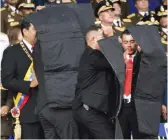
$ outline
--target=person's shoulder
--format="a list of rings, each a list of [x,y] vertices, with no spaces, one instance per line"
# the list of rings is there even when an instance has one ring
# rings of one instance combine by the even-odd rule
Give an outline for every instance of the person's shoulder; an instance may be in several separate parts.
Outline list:
[[[136,13],[131,13],[133,14],[129,14],[127,17],[127,19],[130,19],[135,17],[136,15]]]

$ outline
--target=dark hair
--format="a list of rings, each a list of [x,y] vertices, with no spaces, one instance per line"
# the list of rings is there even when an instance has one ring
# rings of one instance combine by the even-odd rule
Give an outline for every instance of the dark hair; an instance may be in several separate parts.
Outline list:
[[[31,23],[27,21],[23,20],[21,23],[21,32],[24,37],[24,35],[23,30],[26,29],[28,30],[31,25]]]
[[[91,26],[87,29],[86,36],[89,32],[93,31],[97,31],[102,28],[101,27],[100,25],[93,25]]]
[[[130,33],[127,29],[121,33],[121,38],[123,38],[123,35],[132,35]]]
[[[8,36],[10,44],[14,45],[18,43],[19,40],[18,39],[19,34],[21,30],[19,25],[17,26],[16,26],[9,28],[8,32]]]

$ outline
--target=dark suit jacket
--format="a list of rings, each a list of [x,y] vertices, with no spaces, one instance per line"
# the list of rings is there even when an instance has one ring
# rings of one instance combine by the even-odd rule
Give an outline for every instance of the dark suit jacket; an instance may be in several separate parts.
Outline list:
[[[31,123],[37,121],[37,116],[33,113],[35,112],[36,100],[36,89],[34,89],[30,88],[30,81],[25,81],[23,80],[26,73],[31,63],[31,61],[23,50],[19,43],[17,45],[7,48],[4,52],[2,61],[1,66],[2,64],[2,83],[5,88],[10,90],[16,98],[17,93],[20,92],[30,96],[30,97],[25,106],[22,108],[20,117],[20,121],[24,123]]]
[[[113,100],[108,98],[111,98],[111,96],[115,91],[113,90],[115,82],[114,81],[115,76],[111,66],[108,62],[107,60],[101,52],[97,50],[93,50],[92,48],[88,47],[87,47],[84,52],[82,56],[80,61],[78,75],[78,79],[76,87],[76,93],[75,98],[73,104],[73,108],[75,109],[82,105],[83,103],[88,105],[91,107],[101,111],[109,113],[109,111],[110,103],[114,101]]]

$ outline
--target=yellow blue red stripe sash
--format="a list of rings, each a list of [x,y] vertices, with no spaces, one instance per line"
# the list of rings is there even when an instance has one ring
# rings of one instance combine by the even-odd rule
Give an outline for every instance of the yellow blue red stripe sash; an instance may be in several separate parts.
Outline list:
[[[13,96],[13,99],[15,107],[19,109],[20,110],[21,110],[28,100],[29,98],[29,96],[24,94],[25,93],[18,92],[17,96],[16,97],[15,99]],[[33,65],[33,61],[29,67],[29,69],[28,69],[26,74],[24,78],[24,81],[32,81],[33,77],[34,79]]]

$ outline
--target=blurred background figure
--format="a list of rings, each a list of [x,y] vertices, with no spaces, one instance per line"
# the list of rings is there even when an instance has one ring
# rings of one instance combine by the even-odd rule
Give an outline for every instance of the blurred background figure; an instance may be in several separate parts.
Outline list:
[[[21,40],[22,42],[23,37],[21,31],[19,24],[18,26],[13,27],[9,29],[8,34],[9,41],[11,46],[12,46],[19,43]]]
[[[17,7],[17,8],[19,11],[21,16],[27,15],[33,13],[35,9],[35,5],[32,0],[20,0],[16,7]]]
[[[12,94],[9,93],[7,89],[6,91],[3,87],[2,89],[1,79],[0,80],[1,97],[1,106],[0,110],[1,118],[1,139],[9,139],[7,138],[13,134],[13,126],[12,117],[10,113],[9,112],[10,109],[12,108],[13,104]],[[0,33],[0,63],[2,59],[3,52],[9,45],[9,41],[7,35],[1,32]],[[1,65],[0,67],[0,73],[1,71]],[[1,75],[0,77],[1,78]]]
[[[18,2],[18,0],[5,0],[6,3],[2,9],[1,7],[1,13],[0,11],[1,17],[1,32],[5,33],[6,35],[9,28],[10,27],[14,26],[19,25],[20,21],[21,21],[21,17],[18,13],[18,9],[17,11],[16,6]]]

